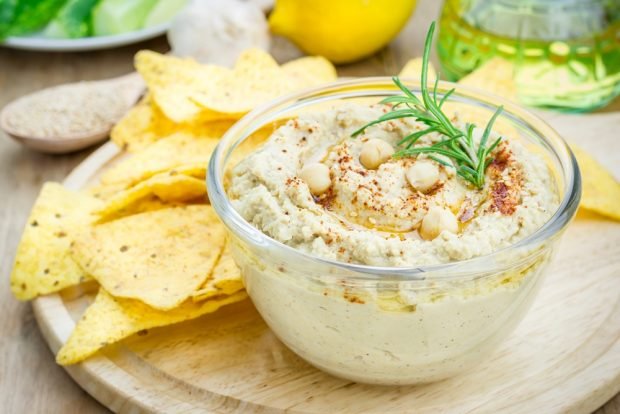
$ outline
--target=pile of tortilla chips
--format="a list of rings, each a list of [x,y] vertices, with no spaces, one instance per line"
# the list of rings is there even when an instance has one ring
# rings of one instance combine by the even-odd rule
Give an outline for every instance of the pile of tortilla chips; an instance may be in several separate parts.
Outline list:
[[[135,66],[147,84],[148,94],[112,130],[111,139],[129,152],[137,152],[165,136],[181,131],[203,136],[220,136],[233,122],[258,105],[288,93],[335,80],[336,72],[332,64],[322,57],[304,57],[279,66],[269,54],[258,49],[250,49],[241,54],[234,68],[230,69],[212,65],[202,65],[193,60],[168,56],[149,51],[141,51],[136,55]]]
[[[225,230],[208,202],[205,183],[207,164],[220,138],[235,121],[256,106],[283,94],[335,80],[336,70],[327,60],[317,57],[305,57],[280,66],[265,51],[249,50],[242,54],[235,68],[229,69],[145,51],[137,53],[136,66],[148,86],[147,94],[114,128],[111,139],[127,152],[120,161],[105,170],[94,185],[80,192],[71,191],[56,183],[45,184],[32,210],[19,245],[11,278],[11,288],[17,299],[28,300],[93,280],[99,285],[99,291],[57,356],[57,362],[64,365],[79,362],[107,346],[138,332],[195,318],[246,298],[239,270],[234,262],[226,240]],[[251,147],[265,140],[273,129],[266,128],[257,132],[248,140]]]

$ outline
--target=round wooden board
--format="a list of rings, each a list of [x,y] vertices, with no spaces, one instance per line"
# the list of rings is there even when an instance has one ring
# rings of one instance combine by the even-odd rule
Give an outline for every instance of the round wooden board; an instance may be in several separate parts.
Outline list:
[[[358,384],[332,377],[310,366],[284,347],[267,327],[249,301],[228,306],[218,312],[193,321],[149,331],[147,335],[133,337],[78,365],[66,367],[67,372],[88,392],[115,412],[128,413],[148,412],[185,413],[203,412],[320,413],[414,412],[419,413],[451,412],[502,413],[545,412],[581,413],[593,411],[620,391],[620,225],[582,212],[568,229],[539,295],[525,319],[506,342],[471,372],[438,383],[405,387],[383,387]],[[68,337],[90,297],[89,285],[34,300],[34,311],[40,327],[52,351],[56,352]],[[113,144],[106,144],[92,155],[67,178],[65,185],[72,189],[82,188],[120,152]]]

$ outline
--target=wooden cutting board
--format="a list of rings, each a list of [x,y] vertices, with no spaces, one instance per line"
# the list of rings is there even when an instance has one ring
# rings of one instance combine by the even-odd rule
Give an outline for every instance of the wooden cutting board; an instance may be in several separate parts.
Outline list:
[[[262,320],[249,300],[224,308],[218,312],[187,323],[151,330],[145,335],[133,337],[80,364],[65,369],[88,392],[115,412],[128,413],[150,412],[183,413],[213,412],[308,413],[346,412],[351,413],[413,412],[418,413],[452,412],[456,413],[591,412],[620,391],[620,224],[581,211],[567,231],[533,307],[514,333],[486,360],[469,372],[441,382],[419,386],[389,387],[362,385],[329,376],[308,365],[279,342]],[[558,130],[590,151],[620,176],[620,114],[606,114],[583,117],[549,114],[547,118]],[[91,285],[36,299],[33,306],[40,328],[52,351],[56,352],[67,338],[92,294]],[[66,187],[80,189],[120,154],[114,144],[107,144],[92,155],[66,179]]]

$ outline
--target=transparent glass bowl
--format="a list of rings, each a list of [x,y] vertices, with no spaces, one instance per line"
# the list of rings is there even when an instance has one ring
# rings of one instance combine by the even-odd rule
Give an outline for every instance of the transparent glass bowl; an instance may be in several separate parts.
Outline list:
[[[450,99],[449,105],[464,114],[489,118],[500,103],[506,107],[497,124],[499,128],[507,128],[545,155],[556,179],[557,187],[548,189],[558,193],[560,205],[549,221],[539,230],[511,246],[488,255],[453,263],[410,268],[375,267],[336,262],[305,254],[270,238],[244,220],[233,208],[226,194],[227,173],[235,162],[242,158],[243,142],[261,128],[308,111],[324,110],[344,102],[375,103],[387,96],[399,93],[389,78],[367,78],[362,80],[343,81],[288,96],[256,109],[237,122],[222,139],[210,161],[207,181],[211,203],[227,228],[234,257],[241,270],[247,290],[257,309],[273,331],[290,349],[315,366],[334,375],[359,382],[383,384],[408,384],[433,381],[451,376],[472,366],[509,334],[523,317],[536,294],[559,237],[576,212],[581,190],[578,168],[569,148],[556,132],[537,117],[514,104],[461,87]],[[440,82],[440,96],[455,85]],[[419,82],[406,81],[407,86],[419,92]]]

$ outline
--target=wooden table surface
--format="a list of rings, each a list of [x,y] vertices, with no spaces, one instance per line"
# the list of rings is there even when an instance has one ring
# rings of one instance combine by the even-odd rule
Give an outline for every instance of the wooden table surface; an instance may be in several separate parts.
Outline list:
[[[104,413],[108,411],[73,382],[63,369],[55,364],[54,358],[39,332],[30,305],[16,301],[10,293],[9,278],[15,251],[26,217],[44,181],[60,181],[79,163],[91,153],[92,149],[64,156],[43,155],[22,147],[0,133],[0,411],[8,413],[71,413],[75,412]],[[127,73],[132,70],[132,57],[137,50],[146,48],[158,51],[169,50],[164,37],[140,44],[106,51],[82,53],[38,53],[0,49],[0,107],[22,95],[41,88],[72,81],[104,79]],[[423,37],[430,17],[436,16],[439,2],[432,0],[422,1],[407,27],[390,47],[365,61],[339,68],[340,76],[384,75],[396,73],[409,58],[421,55]],[[597,414],[620,414],[620,394],[598,410]],[[620,111],[619,99],[605,111]]]

